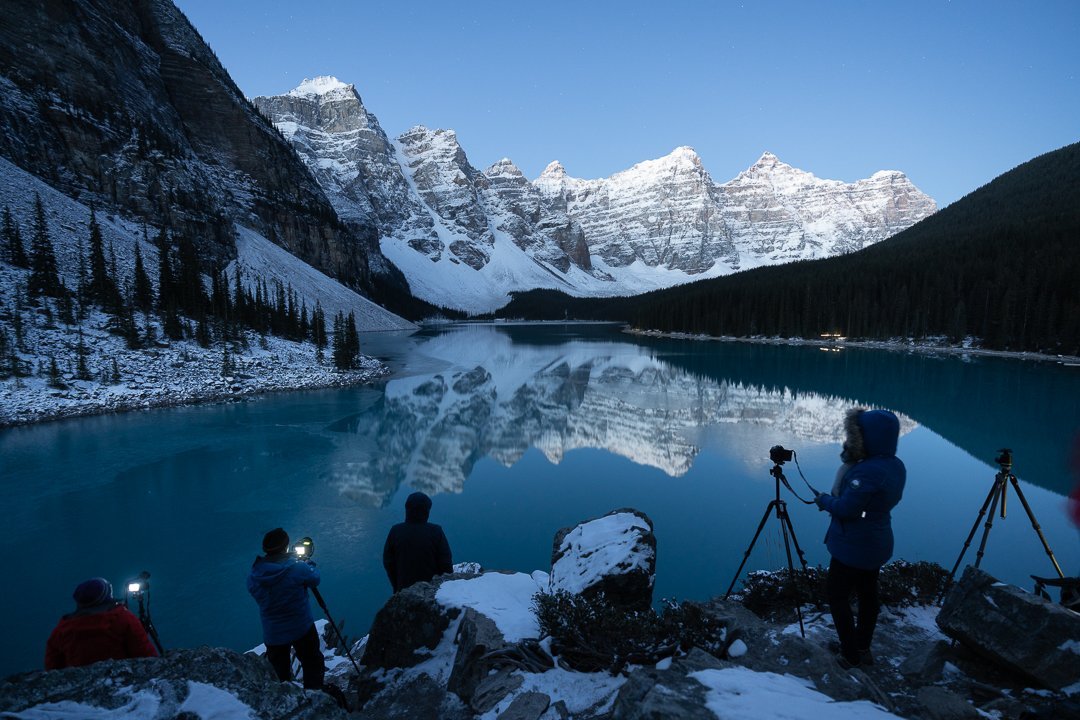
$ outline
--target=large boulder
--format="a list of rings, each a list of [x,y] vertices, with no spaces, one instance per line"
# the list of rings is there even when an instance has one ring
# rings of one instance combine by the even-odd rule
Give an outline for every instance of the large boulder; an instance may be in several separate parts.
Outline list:
[[[330,696],[318,691],[305,691],[295,685],[278,681],[268,662],[262,657],[219,648],[203,647],[172,651],[163,658],[103,661],[89,666],[50,671],[40,671],[11,676],[0,683],[0,715],[66,717],[132,716],[152,720],[179,717],[256,717],[268,720],[328,720],[347,717]]]
[[[1016,587],[1001,583],[982,570],[969,566],[960,580],[947,595],[937,618],[938,625],[946,634],[998,665],[1054,690],[1059,690],[1080,684],[1080,614]]]
[[[431,651],[437,647],[450,623],[461,612],[457,608],[445,608],[434,598],[441,580],[455,576],[445,576],[432,582],[420,582],[394,594],[378,612],[373,622],[361,663],[370,668],[398,668],[411,667],[431,657]]]
[[[614,606],[640,610],[650,609],[655,578],[656,544],[652,521],[642,512],[631,509],[619,509],[601,517],[585,521],[573,527],[559,529],[554,538],[550,579],[552,592],[562,590],[587,596],[602,593]]]

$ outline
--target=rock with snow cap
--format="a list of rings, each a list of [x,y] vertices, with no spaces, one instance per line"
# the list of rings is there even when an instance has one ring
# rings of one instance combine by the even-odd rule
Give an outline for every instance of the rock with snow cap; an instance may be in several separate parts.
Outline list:
[[[938,626],[948,635],[999,666],[1029,678],[1048,688],[1059,690],[1069,687],[1080,687],[1080,614],[1016,587],[999,582],[983,570],[968,566],[960,580],[947,595],[937,618]]]
[[[550,586],[552,591],[565,591],[588,596],[601,593],[615,606],[631,609],[648,609],[651,605],[655,578],[656,544],[652,521],[642,512],[632,509],[619,509],[601,517],[585,521],[576,526],[560,529],[554,537]]]

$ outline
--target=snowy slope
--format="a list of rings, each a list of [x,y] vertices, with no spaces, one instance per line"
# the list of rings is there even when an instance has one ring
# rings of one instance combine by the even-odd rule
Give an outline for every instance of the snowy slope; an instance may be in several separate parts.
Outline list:
[[[320,303],[327,317],[331,319],[337,313],[354,313],[358,328],[361,332],[407,330],[417,329],[415,325],[397,316],[346,287],[281,248],[249,228],[236,225],[238,258],[228,266],[228,274],[231,279],[238,263],[241,270],[241,277],[249,289],[253,287],[255,279],[261,277],[270,285],[276,282],[293,289],[306,305],[309,312],[315,308],[316,302]]]
[[[222,347],[203,348],[191,341],[166,342],[157,318],[138,318],[140,325],[149,324],[158,340],[145,349],[128,349],[123,338],[109,331],[110,316],[94,310],[81,324],[68,326],[57,320],[55,303],[47,302],[38,307],[19,310],[25,338],[14,354],[35,373],[28,377],[0,380],[0,426],[59,417],[211,400],[277,390],[334,386],[367,381],[386,372],[378,361],[364,358],[361,371],[337,373],[312,345],[251,335],[230,351],[231,374],[225,375]],[[241,263],[249,282],[259,273],[269,282],[279,278],[293,287],[311,310],[320,301],[330,318],[338,310],[355,312],[360,330],[407,330],[415,327],[363,298],[248,229],[238,228]],[[88,243],[90,210],[7,161],[0,158],[0,209],[7,207],[19,225],[26,249],[32,236],[35,195],[41,198],[62,281],[70,288],[77,287],[80,246]],[[153,243],[143,240],[143,226],[103,212],[97,215],[107,255],[115,255],[118,275],[125,284],[132,276],[135,243],[139,243],[147,273],[156,287],[158,251]],[[14,345],[15,290],[28,282],[29,270],[15,268],[0,259],[0,329]],[[66,388],[53,388],[37,371],[56,359]],[[80,331],[91,379],[81,380],[73,377]],[[119,381],[112,378],[114,370],[120,374]]]

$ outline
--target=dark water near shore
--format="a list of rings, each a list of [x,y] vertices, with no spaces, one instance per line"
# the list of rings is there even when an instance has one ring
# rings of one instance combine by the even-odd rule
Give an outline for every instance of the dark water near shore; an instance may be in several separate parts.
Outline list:
[[[894,514],[897,558],[936,561],[951,569],[994,479],[997,448],[1012,447],[1022,488],[1066,574],[1080,573],[1080,541],[1064,515],[1064,497],[1073,482],[1067,463],[1080,426],[1080,368],[997,358],[935,357],[894,352],[632,338],[607,325],[515,326],[464,325],[408,336],[365,338],[367,352],[389,359],[398,374],[380,386],[268,396],[244,403],[177,408],[80,419],[0,431],[0,482],[10,550],[0,611],[4,621],[0,675],[41,667],[46,637],[60,615],[71,610],[70,592],[80,579],[103,574],[119,593],[125,581],[143,569],[152,572],[152,613],[165,647],[219,644],[243,650],[261,642],[256,606],[245,590],[245,576],[265,531],[280,524],[294,536],[314,536],[326,602],[352,635],[361,635],[390,593],[380,562],[386,530],[401,518],[404,497],[416,488],[434,496],[432,520],[444,525],[457,561],[473,560],[493,569],[547,570],[555,530],[620,507],[637,507],[653,519],[658,540],[657,597],[703,599],[725,592],[774,490],[767,450],[776,443],[795,449],[809,482],[827,490],[837,469],[842,413],[855,403],[887,407],[903,416],[899,454],[909,469],[907,493]],[[1023,509],[1010,491],[1007,518],[995,520],[982,567],[1005,580],[1030,588],[1028,575],[1054,572]],[[785,492],[796,533],[811,565],[828,563],[822,540],[828,518]],[[770,519],[747,568],[779,568],[786,563],[776,521]],[[784,467],[796,490],[807,494],[793,464]],[[974,562],[978,534],[965,562]]]

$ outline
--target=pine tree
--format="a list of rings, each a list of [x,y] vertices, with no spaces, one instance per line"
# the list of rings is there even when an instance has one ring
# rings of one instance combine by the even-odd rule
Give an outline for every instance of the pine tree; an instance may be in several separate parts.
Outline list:
[[[67,388],[63,380],[55,357],[50,356],[50,361],[47,373],[48,383],[49,386],[57,389],[62,389]]]
[[[180,309],[192,318],[200,319],[205,315],[207,300],[203,285],[199,259],[195,244],[186,233],[181,233],[178,238],[178,268],[176,278],[176,283],[178,294],[178,305]]]
[[[30,263],[31,272],[27,288],[30,296],[35,297],[44,296],[57,297],[63,292],[59,278],[56,258],[50,238],[43,204],[39,196],[35,194],[35,217],[34,234],[31,245],[31,252]]]
[[[14,266],[24,268],[29,267],[29,260],[22,242],[19,226],[15,223],[9,208],[5,205],[2,216],[2,231],[4,242],[4,247],[8,261]]]
[[[145,270],[140,247],[140,243],[136,240],[134,250],[134,271],[132,280],[133,294],[133,303],[136,308],[144,313],[149,313],[153,308],[154,298],[151,283]]]
[[[76,377],[81,380],[88,380],[92,379],[87,362],[88,351],[84,341],[84,337],[82,329],[80,327],[78,336],[77,355]]]
[[[89,279],[86,291],[88,299],[109,312],[114,312],[119,304],[118,299],[118,291],[114,276],[110,274],[106,260],[102,234],[93,208],[91,208],[89,227],[90,232],[89,243]]]
[[[179,315],[179,301],[176,290],[176,282],[170,262],[170,251],[167,231],[163,226],[158,237],[159,263],[159,277],[158,308],[162,319],[163,331],[166,336],[173,340],[183,339],[183,329]]]
[[[311,332],[312,340],[320,354],[326,347],[327,343],[325,319],[325,315],[320,302],[317,300],[315,309],[312,314],[311,325]]]
[[[346,344],[350,368],[357,368],[360,352],[360,347],[354,312],[350,312],[345,322]]]
[[[112,360],[112,370],[110,379],[115,385],[121,381],[121,374],[117,359],[114,357]]]

